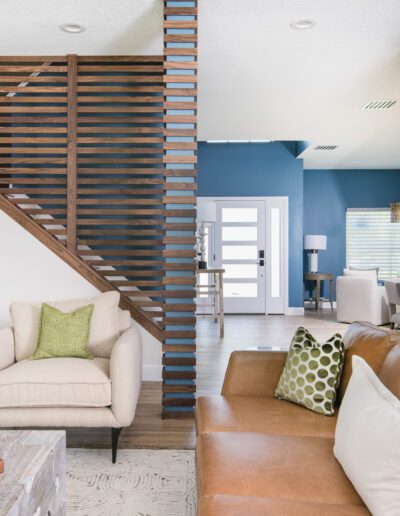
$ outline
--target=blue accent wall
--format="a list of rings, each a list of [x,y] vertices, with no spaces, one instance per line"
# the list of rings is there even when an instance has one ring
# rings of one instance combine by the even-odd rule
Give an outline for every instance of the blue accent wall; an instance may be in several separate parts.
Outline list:
[[[303,241],[303,165],[302,160],[296,159],[296,142],[246,143],[209,143],[201,142],[198,147],[198,196],[203,197],[225,196],[229,197],[240,196],[289,196],[289,307],[302,306]]]
[[[400,195],[400,170],[304,170],[304,234],[327,234],[327,251],[319,251],[319,271],[324,272],[333,272],[335,276],[341,275],[346,264],[346,246],[345,217],[347,208],[361,208],[388,207],[391,202],[399,201]],[[304,259],[305,267],[307,267],[307,263]]]

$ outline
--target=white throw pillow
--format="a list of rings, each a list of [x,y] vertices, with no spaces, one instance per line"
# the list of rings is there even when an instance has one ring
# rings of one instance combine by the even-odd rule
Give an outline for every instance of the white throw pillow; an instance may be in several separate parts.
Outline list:
[[[352,375],[339,411],[335,437],[334,454],[350,480],[368,508],[374,516],[400,516],[400,400],[387,389],[364,360],[357,356],[353,356],[352,363]]]
[[[56,308],[65,313],[71,312],[89,304],[94,304],[93,314],[91,319],[88,349],[95,357],[102,357],[109,358],[114,344],[120,335],[119,326],[119,317],[118,308],[120,296],[119,292],[113,291],[98,295],[100,296],[58,301],[44,301],[49,305]],[[16,361],[27,359],[33,354],[37,347],[40,323],[40,317],[42,302],[34,302],[28,303],[16,302],[11,304],[10,311],[14,329]]]
[[[345,268],[343,272],[343,276],[358,277],[371,278],[375,280],[377,280],[377,273],[376,269],[370,270],[359,270],[347,269]]]

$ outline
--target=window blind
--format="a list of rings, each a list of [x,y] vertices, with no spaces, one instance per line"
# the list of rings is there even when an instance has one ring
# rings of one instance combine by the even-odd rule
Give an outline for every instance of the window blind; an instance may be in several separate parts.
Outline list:
[[[346,213],[346,260],[347,266],[374,266],[379,267],[379,280],[385,280],[397,277],[400,272],[400,224],[390,222],[390,209],[384,208],[380,209],[348,209]]]

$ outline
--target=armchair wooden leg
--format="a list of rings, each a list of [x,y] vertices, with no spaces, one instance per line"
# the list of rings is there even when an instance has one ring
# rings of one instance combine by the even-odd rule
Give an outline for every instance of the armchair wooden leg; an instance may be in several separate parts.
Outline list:
[[[119,437],[122,430],[122,428],[111,428],[112,446],[112,463],[115,464],[116,462],[117,455],[118,443]]]

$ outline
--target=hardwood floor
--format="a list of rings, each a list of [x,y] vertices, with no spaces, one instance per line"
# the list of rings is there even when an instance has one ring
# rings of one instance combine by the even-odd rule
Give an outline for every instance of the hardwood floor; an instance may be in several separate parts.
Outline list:
[[[307,310],[305,316],[293,316],[233,315],[225,317],[225,338],[219,338],[218,326],[209,319],[199,319],[198,324],[197,376],[198,395],[219,394],[221,387],[227,362],[232,351],[271,345],[288,348],[292,336],[298,326],[305,326],[319,339],[328,339],[334,332],[344,333],[349,325],[336,322],[335,314],[328,309],[318,312]],[[120,448],[175,448],[182,449],[193,448],[195,444],[194,420],[162,420],[160,416],[161,412],[161,382],[144,382],[134,422],[131,426],[123,431],[120,438]],[[67,433],[68,447],[91,447],[95,448],[110,447],[111,438],[109,429],[69,429]]]

